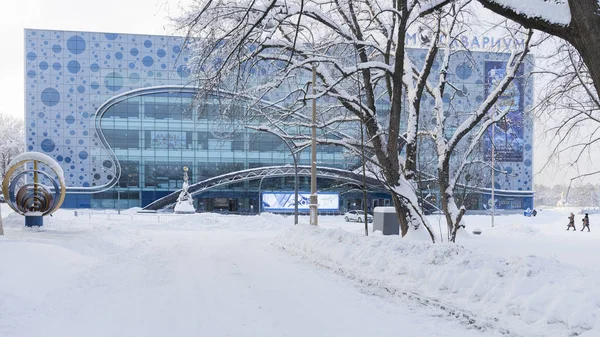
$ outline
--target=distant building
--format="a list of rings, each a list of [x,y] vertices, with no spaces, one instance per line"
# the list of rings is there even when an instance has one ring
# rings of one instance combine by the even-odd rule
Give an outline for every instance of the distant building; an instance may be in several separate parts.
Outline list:
[[[122,207],[141,207],[182,187],[183,166],[188,166],[191,184],[226,173],[259,167],[292,164],[291,154],[279,138],[247,129],[232,117],[237,113],[244,115],[249,107],[245,100],[223,93],[215,92],[198,101],[190,72],[186,65],[189,54],[178,37],[107,33],[25,30],[25,112],[27,150],[43,152],[55,158],[63,167],[68,188],[64,207],[81,208],[116,208],[119,199]],[[496,167],[503,172],[496,175],[497,208],[533,209],[532,174],[532,119],[522,112],[532,105],[533,83],[520,80],[500,101],[511,110],[505,123],[496,128]],[[502,74],[507,53],[471,52],[471,61],[454,58],[450,78],[463,85],[455,94],[454,114],[458,121],[469,108],[482,101],[486,94],[486,84]],[[259,191],[293,191],[293,176],[261,180],[248,181],[218,188],[196,196],[196,208],[205,211],[256,212],[259,208]],[[489,168],[472,174],[465,189],[468,208],[481,209],[487,207],[490,187]],[[338,194],[338,210],[361,208],[362,193],[326,179],[319,179],[320,188]],[[355,169],[359,160],[348,160],[341,147],[319,146],[318,165],[346,169]],[[387,193],[374,192],[369,194],[369,207],[391,204]],[[490,160],[491,139],[482,142],[481,160]],[[310,150],[300,152],[300,164],[309,165]],[[310,191],[309,178],[301,177],[300,191]],[[436,204],[440,199],[431,184],[428,199]],[[425,53],[420,49],[410,49],[413,58],[422,59]],[[432,102],[423,102],[425,109]],[[228,108],[228,117],[222,114]]]

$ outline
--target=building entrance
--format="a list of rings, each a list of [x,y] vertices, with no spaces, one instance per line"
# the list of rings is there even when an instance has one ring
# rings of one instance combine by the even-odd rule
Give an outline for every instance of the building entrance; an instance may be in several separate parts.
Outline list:
[[[203,211],[214,212],[239,212],[239,204],[237,198],[206,198],[201,201],[200,204],[199,210]],[[203,204],[206,207],[202,207]]]

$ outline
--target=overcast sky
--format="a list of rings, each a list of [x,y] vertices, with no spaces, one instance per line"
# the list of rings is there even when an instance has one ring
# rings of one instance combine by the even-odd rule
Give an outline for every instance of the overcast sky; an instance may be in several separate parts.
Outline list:
[[[81,31],[173,35],[173,28],[170,24],[169,16],[177,16],[180,12],[180,0],[103,0],[99,1],[81,0],[12,0],[3,2],[0,14],[0,35],[3,48],[0,54],[0,70],[1,78],[0,82],[1,102],[0,111],[23,119],[24,111],[24,28]]]
[[[13,0],[4,2],[0,13],[0,33],[3,48],[0,54],[0,86],[1,100],[0,111],[23,119],[24,113],[24,28],[126,33],[175,35],[169,17],[180,15],[182,7],[191,0],[104,0],[100,1],[72,0]],[[553,169],[547,169],[541,174],[536,174],[534,182],[549,185],[568,182],[570,178],[577,173],[573,170],[569,171]],[[548,141],[538,141],[534,146],[534,165],[537,169],[541,168],[549,153],[545,145]],[[586,170],[594,165],[586,164]],[[597,182],[598,178],[587,181]]]

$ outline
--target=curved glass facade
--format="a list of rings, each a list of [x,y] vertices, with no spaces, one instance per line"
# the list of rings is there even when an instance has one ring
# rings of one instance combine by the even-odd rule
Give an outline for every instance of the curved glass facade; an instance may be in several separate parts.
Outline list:
[[[91,207],[115,208],[120,193],[121,207],[143,206],[181,187],[183,182],[183,166],[189,167],[188,174],[192,183],[228,173],[252,168],[293,164],[293,159],[287,147],[278,136],[245,128],[260,121],[251,122],[253,115],[244,101],[223,95],[208,95],[199,102],[195,100],[196,95],[193,89],[182,87],[156,87],[127,93],[104,104],[97,114],[101,132],[110,150],[114,153],[119,164],[121,173],[115,188],[92,196]],[[258,181],[251,181],[209,192],[212,200],[216,194],[236,201],[235,207],[227,207],[241,211],[258,208]],[[318,155],[318,162],[330,167],[345,168],[347,162],[340,147],[322,146]],[[271,188],[293,190],[293,177],[263,182],[263,190]],[[299,165],[309,165],[310,150],[299,153]],[[209,201],[200,200],[198,207],[212,208]],[[301,187],[310,187],[308,180],[301,178]]]

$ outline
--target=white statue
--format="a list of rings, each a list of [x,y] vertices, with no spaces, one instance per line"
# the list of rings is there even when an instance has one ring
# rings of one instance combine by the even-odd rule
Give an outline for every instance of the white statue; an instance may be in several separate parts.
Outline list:
[[[556,206],[558,207],[562,207],[566,206],[566,200],[564,194],[564,190],[562,193],[561,191],[561,196],[559,200],[557,201]]]
[[[189,186],[188,181],[188,174],[187,176],[188,167],[184,165],[183,171],[184,169],[184,174],[183,181],[182,190],[179,196],[176,204],[174,208],[175,213],[195,213],[195,208],[193,204],[193,199],[191,195],[188,190]]]

